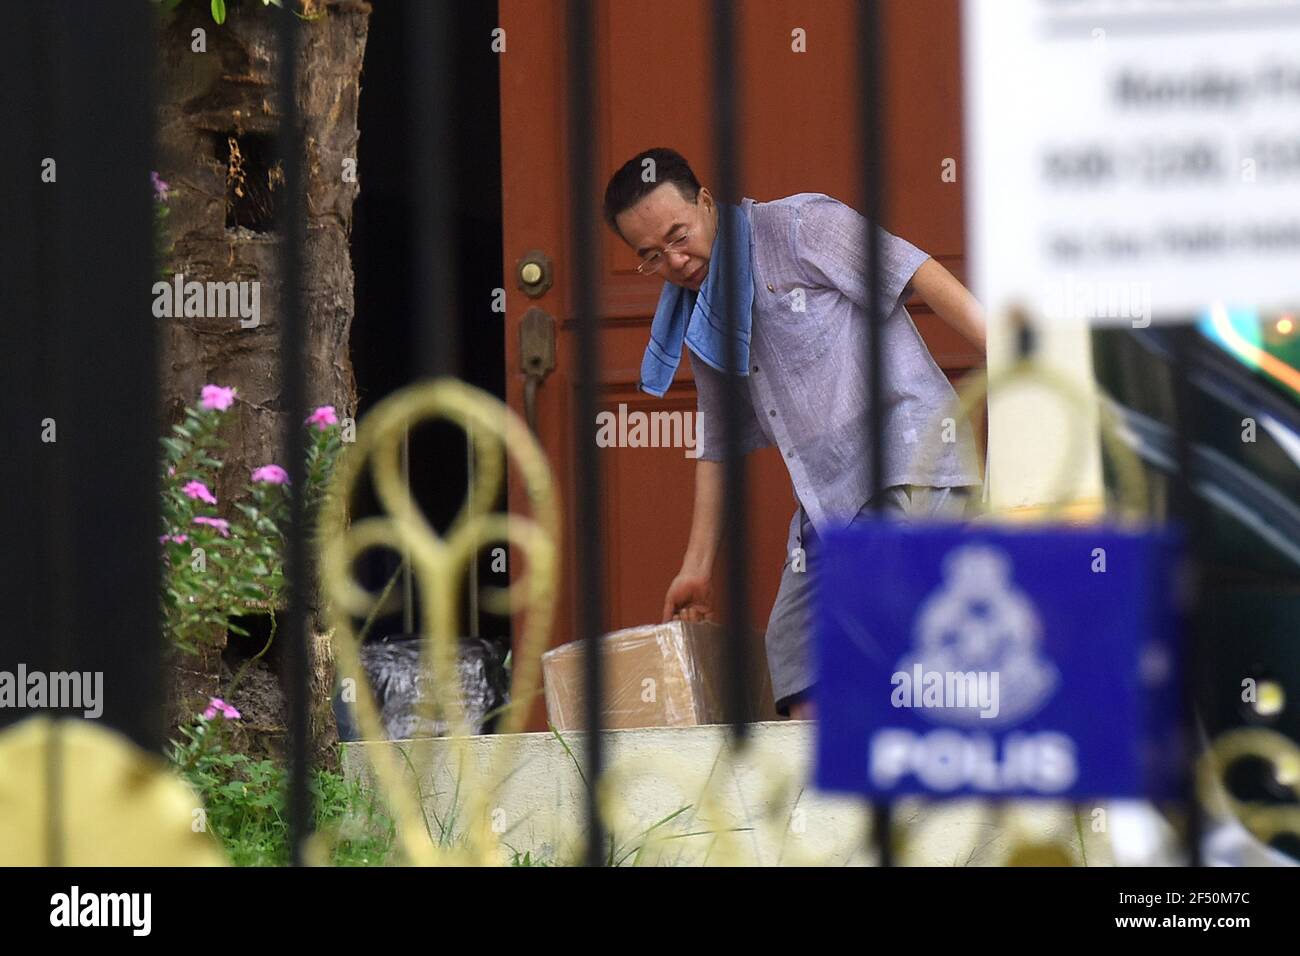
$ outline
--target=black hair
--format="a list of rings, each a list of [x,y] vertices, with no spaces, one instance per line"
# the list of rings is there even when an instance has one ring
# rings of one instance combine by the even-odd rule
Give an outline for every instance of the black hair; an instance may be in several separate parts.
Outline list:
[[[610,179],[604,194],[604,217],[610,228],[621,236],[616,221],[618,215],[630,208],[663,183],[672,183],[688,202],[695,202],[701,186],[689,164],[681,154],[669,148],[658,147],[645,150],[626,162]],[[646,160],[652,160],[653,177],[647,180],[645,174]]]

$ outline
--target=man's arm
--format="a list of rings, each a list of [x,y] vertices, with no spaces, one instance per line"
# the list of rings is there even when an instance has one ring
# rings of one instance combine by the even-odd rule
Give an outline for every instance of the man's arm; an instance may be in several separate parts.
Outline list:
[[[866,284],[868,267],[865,237],[866,220],[850,207],[827,196],[807,203],[799,219],[795,242],[796,257],[809,284],[835,288],[865,310],[869,307]],[[985,320],[982,308],[970,292],[938,262],[913,245],[879,227],[875,227],[875,237],[881,244],[881,287],[878,291],[890,309],[909,284],[936,314],[983,350],[985,346]]]
[[[698,410],[696,433],[696,489],[690,536],[681,569],[668,588],[664,601],[663,620],[667,621],[676,616],[689,621],[700,621],[713,614],[711,574],[722,536],[724,483],[722,458],[725,450],[718,425],[723,419],[722,397],[725,378],[686,349],[694,375],[697,392]],[[751,451],[769,444],[756,419],[750,401],[744,401],[741,436],[737,453],[743,457]]]
[[[689,541],[681,569],[666,593],[662,618],[665,622],[677,615],[691,621],[701,621],[712,614],[711,574],[722,536],[723,462],[700,459],[696,461],[696,489]]]
[[[986,346],[986,322],[984,312],[979,302],[947,269],[931,257],[918,268],[910,283],[918,295],[937,315],[983,351]]]

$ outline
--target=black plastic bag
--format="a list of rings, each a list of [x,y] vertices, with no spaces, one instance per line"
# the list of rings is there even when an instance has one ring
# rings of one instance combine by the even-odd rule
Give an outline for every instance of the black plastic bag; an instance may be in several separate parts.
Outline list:
[[[385,735],[390,740],[447,736],[449,731],[446,719],[431,719],[431,706],[435,696],[435,684],[431,668],[432,646],[417,635],[401,634],[362,644],[361,653],[362,665],[376,698]],[[509,676],[504,664],[505,653],[500,642],[484,638],[464,638],[459,646],[460,702],[471,733],[491,733],[498,716],[497,711],[509,701]],[[353,709],[336,691],[334,705],[341,741],[362,739]],[[420,658],[422,642],[427,666],[421,669]]]

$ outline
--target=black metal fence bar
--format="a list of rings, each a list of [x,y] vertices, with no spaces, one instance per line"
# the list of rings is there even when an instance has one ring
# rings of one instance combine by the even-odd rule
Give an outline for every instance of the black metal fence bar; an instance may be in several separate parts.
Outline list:
[[[453,267],[450,189],[452,127],[450,105],[455,73],[451,60],[453,20],[449,2],[421,0],[407,4],[412,18],[407,52],[411,66],[412,168],[415,233],[413,247],[414,313],[417,317],[417,376],[455,375],[459,369],[459,324],[455,310],[457,294]]]
[[[10,545],[0,550],[8,616],[6,627],[0,629],[0,667],[13,669],[19,661],[33,667],[45,666],[55,657],[57,629],[53,616],[67,611],[57,599],[55,569],[63,554],[49,532],[49,503],[52,499],[60,446],[42,447],[40,422],[54,414],[47,361],[59,338],[46,294],[56,263],[51,249],[53,186],[40,183],[42,163],[54,150],[50,135],[51,104],[41,104],[41,95],[53,82],[49,33],[54,12],[47,4],[24,4],[14,9],[11,30],[0,31],[0,52],[11,73],[0,87],[0,118],[6,129],[10,147],[0,152],[0,182],[5,190],[6,224],[0,233],[0,287],[6,314],[0,322],[0,359],[4,364],[0,384],[4,413],[0,418],[7,454],[0,459],[8,493],[0,496],[0,512]],[[0,729],[21,718],[17,708],[0,708]],[[52,807],[58,791],[51,791]]]
[[[283,215],[280,219],[279,255],[281,287],[280,308],[280,367],[285,413],[283,439],[290,480],[290,515],[285,554],[285,579],[289,598],[285,640],[290,745],[289,830],[292,863],[298,867],[304,864],[304,845],[312,827],[311,799],[308,788],[309,759],[308,733],[309,710],[307,618],[312,570],[306,543],[308,530],[305,526],[306,448],[302,428],[307,415],[305,354],[298,344],[306,339],[301,281],[305,207],[302,157],[303,137],[297,100],[299,33],[298,18],[287,11],[277,18],[279,128],[275,146],[284,174]]]
[[[12,476],[26,494],[5,488],[5,500],[25,512],[14,526],[32,537],[12,539],[26,568],[4,583],[12,598],[25,604],[30,631],[5,625],[21,642],[0,666],[23,662],[33,669],[99,672],[104,675],[102,722],[152,750],[162,743],[160,626],[157,599],[156,339],[146,314],[150,284],[151,233],[148,178],[152,132],[149,84],[138,65],[149,60],[150,12],[89,10],[73,19],[53,4],[24,6],[25,29],[16,30],[15,45],[33,45],[17,62],[31,67],[32,75],[10,78],[17,88],[5,110],[27,145],[10,180],[14,213],[32,216],[29,222],[7,220],[4,231],[15,257],[5,262],[4,287],[18,292],[21,311],[5,309],[6,420],[22,409],[16,441],[4,449],[20,473]],[[109,89],[101,81],[106,74],[120,77]]]
[[[40,421],[36,364],[31,355],[22,355],[21,348],[40,348],[43,326],[38,317],[35,247],[40,235],[36,204],[40,190],[22,186],[22,177],[38,159],[37,112],[29,107],[37,100],[35,21],[46,6],[26,4],[14,10],[9,30],[0,31],[0,53],[12,74],[0,87],[0,119],[7,131],[9,148],[0,152],[0,182],[5,184],[6,227],[0,231],[0,301],[10,319],[0,323],[0,397],[7,412],[0,416],[0,438],[12,452],[0,460],[0,471],[10,491],[0,498],[0,519],[14,545],[0,549],[0,574],[7,587],[9,626],[0,630],[0,662],[15,663],[29,642],[38,642],[43,637],[39,609],[43,586],[36,570],[46,560],[35,548],[39,541],[39,510],[30,506],[39,487],[36,470],[41,460],[31,423]],[[16,718],[13,712],[0,709],[0,730]]]
[[[576,513],[578,572],[579,636],[585,647],[586,745],[585,753],[588,818],[587,865],[598,866],[603,863],[604,830],[596,800],[598,781],[604,765],[601,727],[604,675],[600,638],[604,630],[603,563],[599,523],[602,484],[594,430],[599,386],[600,352],[597,327],[594,175],[594,28],[591,0],[569,0],[567,11],[567,80],[568,164],[570,199],[570,248],[573,259],[573,314],[577,329],[575,428],[576,493],[570,506]]]
[[[748,526],[745,459],[738,454],[741,440],[743,403],[749,380],[741,368],[734,264],[739,255],[749,255],[749,249],[738,249],[736,231],[724,223],[719,205],[721,235],[720,258],[713,281],[720,290],[726,340],[723,415],[726,583],[726,629],[728,673],[726,706],[734,742],[739,746],[748,740],[745,701],[749,621],[748,606]],[[739,110],[734,0],[713,0],[712,11],[714,51],[712,76],[719,203],[740,202],[736,120]]]
[[[72,19],[57,5],[49,5],[49,60],[41,66],[45,87],[35,110],[50,110],[51,156],[60,162],[58,183],[38,184],[32,165],[21,182],[48,193],[50,215],[41,219],[45,235],[41,281],[48,302],[51,336],[40,373],[42,390],[58,407],[59,442],[44,446],[43,453],[55,452],[54,484],[39,489],[57,545],[58,566],[48,569],[57,583],[53,606],[46,606],[67,667],[104,674],[104,711],[99,719],[152,751],[162,746],[162,653],[158,581],[157,351],[155,331],[143,309],[151,287],[152,230],[148,170],[152,154],[153,116],[150,80],[138,67],[149,60],[152,38],[152,11],[97,11]],[[104,76],[118,77],[109,91],[102,88]]]
[[[882,262],[876,229],[882,224],[885,208],[884,188],[886,180],[883,121],[884,109],[883,72],[880,65],[879,10],[874,0],[858,0],[858,97],[861,108],[859,127],[861,149],[863,212],[867,223],[864,240],[866,244],[868,305],[868,342],[869,410],[866,423],[869,435],[871,491],[878,496],[882,489],[884,477],[883,404],[881,329],[885,318],[884,303],[878,293]],[[871,832],[876,845],[880,866],[892,866],[891,813],[889,801],[881,801],[873,808]],[[877,498],[876,509],[881,507],[882,499]]]
[[[156,343],[146,304],[152,279],[149,184],[152,114],[148,71],[152,13],[145,5],[87,7],[72,18],[55,3],[16,6],[0,41],[0,56],[10,69],[0,92],[0,115],[9,139],[0,161],[6,220],[0,235],[0,406],[4,493],[0,498],[6,624],[0,631],[0,670],[73,671],[100,677],[97,722],[154,751],[162,747],[162,648],[157,586],[158,548]],[[44,771],[46,792],[46,863],[62,864],[64,765],[56,736]],[[0,708],[0,726],[35,716],[87,718],[84,707],[61,708],[52,696],[43,715],[24,706]]]
[[[59,506],[52,512],[45,510],[37,533],[41,536],[45,566],[41,568],[43,601],[36,612],[49,626],[39,647],[47,669],[60,670],[68,665],[68,640],[71,633],[71,608],[67,602],[66,588],[62,587],[71,550],[66,539],[67,527],[58,521],[64,510]],[[45,293],[56,285],[52,280],[64,264],[58,260],[57,230],[54,199],[42,190],[37,205],[36,241],[37,295],[31,321],[43,329],[56,330],[62,323],[56,307]],[[66,789],[63,782],[62,737],[56,732],[52,737],[43,767],[48,794],[46,826],[46,864],[53,866],[66,866],[63,832]],[[67,490],[63,483],[68,465],[56,443],[52,456],[38,456],[36,472],[41,476],[32,500],[43,490],[52,501],[66,500]],[[51,18],[36,18],[37,76],[52,86],[54,77],[48,73],[56,55],[50,34],[55,27]],[[46,116],[52,114],[56,121],[60,112],[56,107],[47,114],[34,100],[38,143],[53,153],[63,154]],[[33,364],[45,371],[45,381],[58,381],[55,336],[42,341],[43,348]],[[66,419],[61,395],[38,388],[45,410],[57,421]]]
[[[1205,581],[1204,572],[1205,539],[1209,520],[1206,503],[1195,491],[1195,462],[1189,433],[1193,391],[1189,378],[1192,366],[1191,353],[1196,332],[1193,326],[1174,329],[1171,371],[1174,402],[1174,435],[1176,470],[1171,497],[1174,514],[1182,519],[1186,531],[1187,563],[1184,595],[1187,602],[1183,646],[1184,670],[1182,676],[1184,699],[1183,723],[1185,768],[1183,783],[1187,813],[1184,833],[1189,865],[1199,867],[1203,865],[1202,836],[1205,825],[1204,812],[1197,797],[1197,778],[1195,768],[1198,746],[1197,694],[1201,687],[1201,662],[1205,660],[1205,627],[1199,606]],[[1204,699],[1211,700],[1213,695],[1208,693]]]
[[[450,92],[456,76],[452,58],[453,17],[451,3],[439,2],[407,2],[406,11],[411,20],[405,54],[411,69],[409,74],[412,133],[409,165],[413,178],[414,231],[411,262],[413,313],[415,317],[415,378],[431,378],[456,375],[460,368],[459,329],[451,220],[451,146],[454,133],[450,110]],[[420,630],[415,618],[416,595],[409,554],[402,555],[403,631],[409,634]],[[410,433],[402,446],[403,480],[410,489]]]

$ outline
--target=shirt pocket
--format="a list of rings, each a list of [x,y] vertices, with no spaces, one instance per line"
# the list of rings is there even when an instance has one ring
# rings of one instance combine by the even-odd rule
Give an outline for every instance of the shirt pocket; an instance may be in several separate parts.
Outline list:
[[[837,312],[826,298],[830,290],[796,287],[777,298],[772,308],[775,326],[780,330],[773,343],[787,368],[793,371],[805,370],[824,361],[838,339]]]

